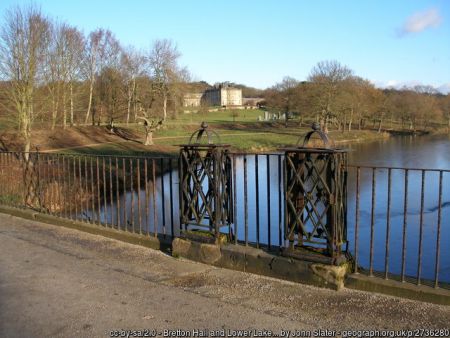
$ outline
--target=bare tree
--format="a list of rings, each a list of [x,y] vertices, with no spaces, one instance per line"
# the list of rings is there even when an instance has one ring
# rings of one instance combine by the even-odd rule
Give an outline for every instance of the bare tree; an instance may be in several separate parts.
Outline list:
[[[137,118],[143,120],[143,124],[145,131],[145,138],[144,145],[153,145],[153,133],[157,130],[161,128],[163,124],[163,120],[161,119],[153,119],[149,118],[149,114],[143,109],[141,109],[141,115]]]
[[[416,101],[417,107],[417,116],[422,122],[422,126],[426,129],[428,128],[431,121],[436,121],[441,114],[441,108],[438,101],[437,96],[438,92],[434,87],[428,86],[420,85],[422,86],[414,86],[414,92],[418,93]]]
[[[331,61],[321,61],[313,68],[308,78],[308,80],[314,84],[315,88],[315,96],[314,105],[322,112],[323,124],[323,128],[325,132],[328,132],[328,123],[331,116],[337,113],[338,104],[337,103],[337,97],[344,82],[347,79],[354,73],[347,67],[342,65],[337,61],[333,60]]]
[[[85,119],[85,124],[87,124],[91,113],[94,85],[96,74],[97,72],[99,55],[101,52],[101,42],[104,32],[101,28],[95,31],[90,33],[87,42],[86,40],[85,55],[85,68],[86,76],[89,82],[89,93],[88,106]],[[94,123],[94,117],[93,120]]]
[[[150,76],[153,80],[156,92],[162,97],[163,103],[163,121],[167,120],[167,103],[172,91],[173,84],[180,82],[182,79],[183,71],[178,64],[178,60],[181,55],[172,41],[165,39],[161,40],[156,40],[153,44],[148,57],[149,64]]]
[[[33,175],[34,166],[29,153],[31,149],[31,133],[34,116],[34,91],[39,82],[44,62],[44,50],[49,38],[49,21],[41,14],[40,10],[33,6],[23,8],[15,7],[7,13],[0,34],[0,78],[9,81],[8,91],[17,115],[19,124],[19,130],[24,140],[23,155],[24,165],[23,176],[26,193],[24,203],[31,206],[40,205],[39,197],[36,193],[36,175]]]
[[[289,112],[299,109],[299,87],[300,83],[296,79],[285,76],[282,81],[276,84],[272,87],[266,91],[266,102],[269,107],[277,110],[281,112],[285,113],[286,121],[287,123],[288,113]]]
[[[98,78],[97,83],[96,96],[98,100],[98,105],[100,105],[100,115],[102,111],[106,111],[108,121],[110,124],[115,120],[119,118],[123,111],[124,101],[124,93],[126,89],[125,81],[120,70],[114,67],[104,67]]]
[[[31,134],[32,124],[34,117],[34,91],[39,82],[43,69],[44,62],[45,48],[49,40],[49,30],[50,24],[47,18],[42,15],[39,9],[33,6],[22,8],[16,7],[6,13],[5,20],[0,32],[0,72],[1,76],[4,80],[9,81],[9,97],[13,102],[18,119],[19,129],[21,134],[24,139],[24,150],[26,154],[30,151],[31,143]]]
[[[183,101],[184,96],[188,91],[188,84],[191,80],[192,76],[187,68],[188,67],[184,67],[179,69],[178,76],[178,81],[171,84],[171,99],[172,109],[175,115],[177,112],[179,107],[183,106],[184,100]]]
[[[121,59],[121,68],[126,84],[127,109],[126,122],[128,125],[130,118],[131,111],[133,108],[134,118],[135,123],[137,119],[137,107],[138,95],[137,78],[143,75],[146,66],[145,62],[146,62],[144,55],[131,47],[129,47],[122,52]]]
[[[297,91],[299,83],[296,79],[289,77],[284,77],[281,83],[277,84],[275,87],[278,91],[282,93],[282,109],[285,115],[285,127],[288,128],[288,121],[289,115],[295,108],[297,104]]]
[[[66,51],[65,58],[66,65],[65,66],[65,79],[68,83],[69,98],[70,112],[69,121],[70,126],[74,126],[74,95],[73,90],[74,82],[79,78],[81,70],[81,65],[84,46],[84,36],[77,28],[68,26],[64,29],[64,34],[66,46],[65,51]],[[64,109],[63,115],[64,127],[66,122],[66,105],[63,103]],[[63,101],[65,104],[65,98],[66,92],[64,92],[64,97]]]
[[[92,106],[94,86],[96,78],[103,68],[108,65],[112,60],[117,61],[119,56],[120,46],[110,30],[98,29],[95,31],[90,33],[85,48],[85,75],[89,82],[89,93],[88,106],[85,118],[85,123],[86,125],[92,112],[92,123],[94,126],[96,116],[92,111],[91,113]]]
[[[383,94],[380,90],[375,88],[371,82],[358,76],[350,76],[342,83],[341,92],[338,96],[339,102],[339,108],[342,112],[343,118],[343,126],[342,130],[348,129],[348,131],[351,131],[354,120],[357,118],[359,129],[361,129],[363,119],[365,114],[377,115],[379,119],[379,128],[381,131],[381,126],[382,120],[387,110],[385,99]]]
[[[70,99],[70,125],[73,125],[73,82],[78,78],[81,64],[84,45],[84,39],[82,33],[75,28],[71,27],[65,23],[54,22],[51,27],[51,38],[46,50],[46,65],[45,69],[46,85],[51,102],[52,118],[51,129],[55,128],[60,111],[62,108],[62,118],[63,128],[66,128],[68,119],[67,112],[67,95]]]
[[[64,90],[66,79],[66,65],[65,60],[66,50],[65,35],[64,33],[67,27],[65,23],[54,22],[50,27],[50,39],[45,52],[45,57],[46,61],[45,65],[45,74],[46,86],[48,91],[48,95],[51,101],[51,129],[54,130],[57,122],[59,107],[61,99],[61,94]]]

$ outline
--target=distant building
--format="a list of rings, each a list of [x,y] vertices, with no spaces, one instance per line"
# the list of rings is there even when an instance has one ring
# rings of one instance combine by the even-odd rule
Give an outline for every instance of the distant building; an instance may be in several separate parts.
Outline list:
[[[244,106],[253,107],[258,107],[261,103],[265,101],[265,99],[264,98],[260,98],[256,97],[254,98],[243,98],[243,104]]]
[[[184,107],[197,107],[201,105],[212,106],[221,106],[225,107],[242,106],[242,89],[237,88],[226,82],[219,84],[215,85],[213,88],[205,90],[203,93],[189,93],[184,95],[184,99],[183,104]]]
[[[189,94],[185,94],[183,98],[183,106],[186,107],[197,107],[201,105],[201,101],[203,94],[204,93],[187,93]]]
[[[204,92],[204,99],[207,104],[211,106],[242,106],[242,89],[237,88],[227,83],[223,83],[215,86],[215,87]]]

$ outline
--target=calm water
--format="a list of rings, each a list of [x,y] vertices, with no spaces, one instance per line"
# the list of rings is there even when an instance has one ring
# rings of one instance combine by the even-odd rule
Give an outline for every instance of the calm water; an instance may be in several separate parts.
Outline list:
[[[353,145],[349,158],[351,164],[416,168],[450,169],[450,138],[444,137],[426,136],[428,137],[398,137],[368,144]],[[433,280],[435,271],[439,196],[439,172],[425,172],[424,188],[422,256],[421,276]],[[406,260],[405,271],[408,276],[417,276],[420,231],[422,172],[413,170],[408,175],[406,226]],[[405,197],[405,172],[401,170],[392,170],[391,210],[390,214],[389,271],[397,274],[401,273],[402,256]],[[376,181],[374,219],[374,270],[384,271],[386,245],[388,174],[388,170],[376,170]],[[369,259],[372,192],[372,170],[361,170],[360,223],[360,238],[358,247],[360,264],[365,267],[369,267]],[[450,173],[443,173],[442,183],[441,236],[439,274],[439,280],[450,282]],[[349,173],[348,238],[351,244],[350,248],[354,253],[355,195],[355,170],[351,168]]]
[[[236,222],[234,230],[239,240],[274,245],[282,244],[283,221],[282,178],[279,174],[280,156],[247,155],[245,159],[247,168],[247,219],[245,215],[244,182],[244,157],[236,157]],[[424,137],[394,137],[390,139],[366,144],[357,144],[350,147],[349,164],[417,168],[450,169],[450,138],[444,137],[422,136]],[[155,207],[151,199],[148,205],[148,220],[146,216],[145,190],[140,191],[142,216],[141,225],[143,230],[154,232],[155,217],[159,232],[169,234],[179,232],[178,172],[174,171],[157,179],[155,187],[157,201]],[[439,193],[439,172],[427,172],[425,176],[422,253],[422,278],[433,279],[435,266],[437,225]],[[405,173],[401,170],[393,170],[389,241],[389,272],[399,274],[401,271],[404,215]],[[417,275],[417,261],[419,246],[421,194],[421,171],[410,171],[408,187],[406,242],[406,274],[412,276]],[[384,271],[387,215],[387,170],[376,170],[376,179],[374,219],[374,270]],[[369,260],[372,190],[372,169],[361,170],[359,243],[358,252],[360,265],[368,269]],[[443,179],[441,239],[439,273],[439,280],[450,282],[450,173],[443,173]],[[350,167],[348,185],[348,237],[351,249],[354,253],[355,199],[355,170]],[[129,192],[120,199],[121,208],[119,217],[124,225],[124,211],[128,222],[133,218],[136,229],[139,229],[137,194]],[[117,207],[113,205],[102,211],[103,221],[110,222],[117,219]],[[134,219],[131,214],[132,198],[134,201]],[[259,190],[259,207],[256,202],[256,190]],[[245,233],[245,223],[249,225]]]
[[[412,167],[421,168],[450,169],[450,136],[433,136],[405,137],[392,137],[385,140],[364,144],[355,144],[350,147],[351,151],[349,157],[350,164],[362,164],[378,166]]]

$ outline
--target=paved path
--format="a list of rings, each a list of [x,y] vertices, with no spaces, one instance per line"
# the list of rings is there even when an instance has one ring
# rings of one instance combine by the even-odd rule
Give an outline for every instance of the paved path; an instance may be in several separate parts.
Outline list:
[[[278,334],[283,330],[315,330],[319,328],[331,330],[354,329],[392,329],[441,328],[450,326],[450,307],[440,306],[350,290],[336,292],[213,267],[170,257],[160,252],[72,230],[0,214],[0,337],[108,337],[111,330],[124,329],[175,330],[210,329],[269,329]]]

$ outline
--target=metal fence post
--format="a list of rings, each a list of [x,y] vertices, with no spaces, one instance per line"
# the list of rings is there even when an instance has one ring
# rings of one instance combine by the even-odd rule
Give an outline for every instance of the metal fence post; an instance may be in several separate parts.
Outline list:
[[[319,125],[313,124],[313,130],[306,135],[301,146],[297,143],[297,147],[283,148],[285,155],[285,226],[286,230],[285,237],[289,242],[289,246],[283,249],[283,254],[291,257],[337,265],[347,260],[346,255],[348,244],[346,236],[346,214],[346,175],[347,169],[346,150],[331,147],[327,135],[321,131]],[[318,134],[325,147],[306,147],[313,134]]]
[[[180,220],[182,236],[199,241],[219,243],[222,227],[229,228],[232,222],[233,214],[231,210],[233,206],[231,158],[228,152],[228,145],[213,142],[213,137],[220,141],[219,135],[213,131],[209,130],[207,124],[203,122],[200,129],[192,134],[188,144],[180,145],[180,172]]]

